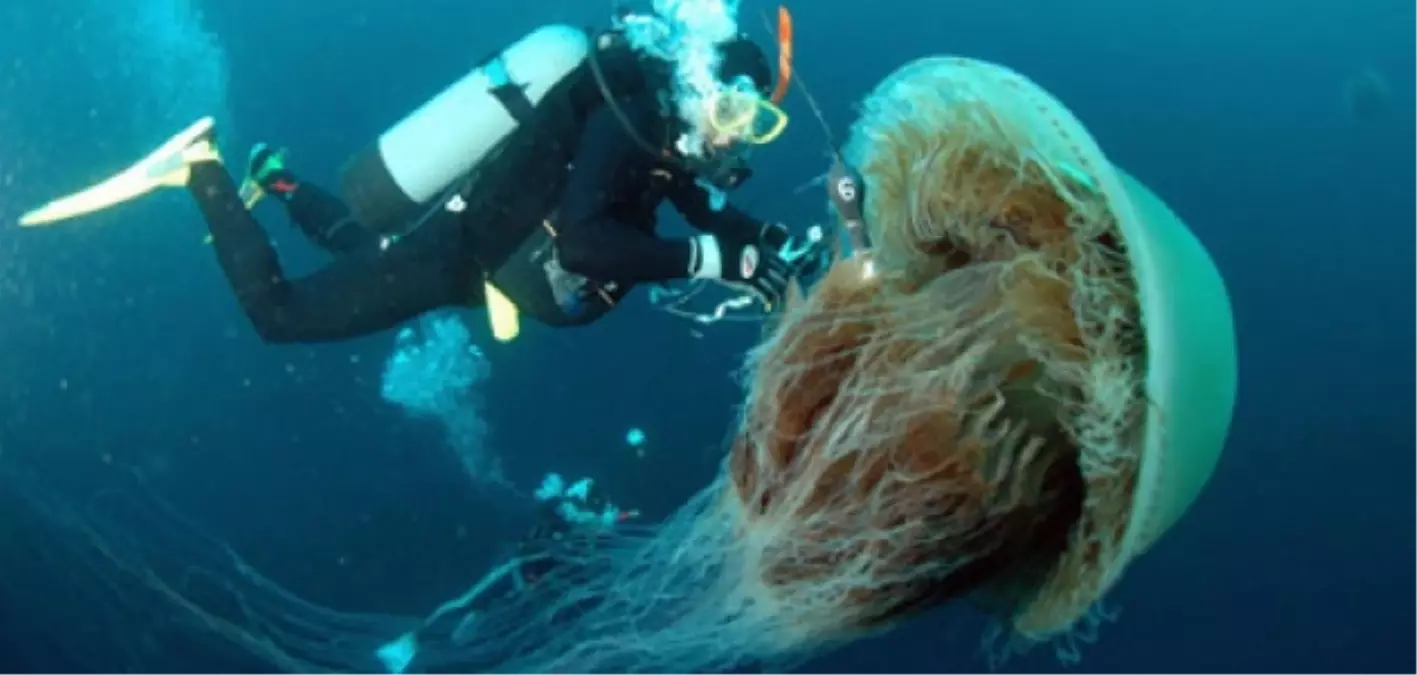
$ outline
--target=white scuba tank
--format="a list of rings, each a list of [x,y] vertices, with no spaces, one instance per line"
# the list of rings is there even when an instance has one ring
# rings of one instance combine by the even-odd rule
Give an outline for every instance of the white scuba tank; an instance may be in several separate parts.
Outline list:
[[[519,126],[546,95],[588,58],[591,38],[581,29],[565,25],[549,25],[533,31],[451,85],[383,133],[372,145],[350,159],[342,174],[342,192],[357,222],[381,234],[399,234],[425,211],[427,202],[441,195],[456,180],[473,169]]]

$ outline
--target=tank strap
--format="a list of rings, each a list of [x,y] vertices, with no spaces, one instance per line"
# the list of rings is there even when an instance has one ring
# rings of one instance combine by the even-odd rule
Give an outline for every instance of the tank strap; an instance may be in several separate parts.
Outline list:
[[[526,93],[524,85],[513,82],[506,68],[502,58],[498,56],[485,65],[485,72],[492,86],[489,91],[496,97],[501,104],[518,123],[523,125],[531,123],[534,114],[535,106]]]

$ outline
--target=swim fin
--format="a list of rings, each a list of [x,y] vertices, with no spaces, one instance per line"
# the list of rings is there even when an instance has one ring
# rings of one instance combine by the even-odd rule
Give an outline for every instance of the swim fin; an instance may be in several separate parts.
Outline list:
[[[18,224],[27,227],[48,226],[61,221],[93,213],[136,198],[162,187],[184,187],[190,178],[190,165],[204,161],[221,161],[215,143],[215,120],[211,117],[204,117],[171,138],[147,156],[120,173],[79,192],[57,199],[22,215]]]
[[[239,194],[247,210],[253,209],[267,193],[261,184],[272,172],[282,170],[285,165],[286,149],[272,150],[265,143],[258,143],[253,146],[248,159],[247,173],[239,185]]]

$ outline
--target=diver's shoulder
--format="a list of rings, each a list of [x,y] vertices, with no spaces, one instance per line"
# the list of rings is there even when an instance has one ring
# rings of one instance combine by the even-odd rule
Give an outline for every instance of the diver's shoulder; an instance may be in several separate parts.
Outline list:
[[[631,96],[603,102],[592,111],[591,126],[604,128],[609,127],[631,131],[636,136],[650,144],[658,144],[664,136],[667,128],[660,105],[655,96],[648,94],[637,94]],[[627,133],[627,140],[633,140]]]

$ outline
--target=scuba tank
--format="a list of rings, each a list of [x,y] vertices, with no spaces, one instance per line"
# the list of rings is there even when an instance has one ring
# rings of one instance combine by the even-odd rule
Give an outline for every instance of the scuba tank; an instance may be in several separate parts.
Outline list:
[[[551,25],[537,29],[485,61],[389,128],[362,152],[352,157],[342,172],[342,193],[356,221],[378,234],[390,237],[405,234],[421,213],[453,183],[481,165],[514,131],[531,122],[541,101],[566,78],[578,71],[592,49],[586,31],[567,25]]]

